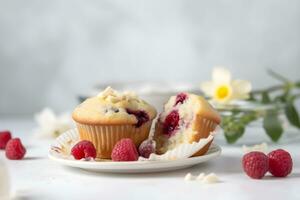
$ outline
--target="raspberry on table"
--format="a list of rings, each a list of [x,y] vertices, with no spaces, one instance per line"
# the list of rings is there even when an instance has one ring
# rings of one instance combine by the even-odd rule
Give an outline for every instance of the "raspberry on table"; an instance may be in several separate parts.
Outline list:
[[[96,149],[92,142],[86,140],[82,140],[72,147],[71,152],[72,156],[73,155],[76,160],[79,160],[83,158],[86,159],[95,158],[96,156]]]
[[[7,142],[12,138],[11,133],[10,131],[6,130],[2,131],[0,131],[0,149],[5,149]]]
[[[123,138],[125,139],[122,139],[116,143],[112,151],[111,157],[113,161],[134,161],[138,160],[138,154],[137,149],[135,145],[132,140],[133,139],[127,138]]]
[[[249,177],[256,179],[261,179],[265,175],[269,168],[269,163],[268,158],[264,153],[256,151],[255,151],[248,153],[243,156],[242,164],[245,172]]]
[[[145,158],[149,158],[149,157],[151,153],[155,153],[155,141],[150,139],[146,139],[148,140],[143,141],[139,147],[138,151],[139,151],[140,156],[141,156]]]
[[[9,140],[7,144],[6,145],[5,152],[6,150],[6,157],[11,160],[19,160],[23,158],[26,153],[26,149],[25,148],[21,142],[22,141],[18,138],[14,138],[14,139]]]
[[[282,149],[278,149],[273,151],[268,154],[269,160],[269,171],[273,176],[278,177],[285,177],[291,173],[293,165],[293,162],[290,154],[286,151]]]

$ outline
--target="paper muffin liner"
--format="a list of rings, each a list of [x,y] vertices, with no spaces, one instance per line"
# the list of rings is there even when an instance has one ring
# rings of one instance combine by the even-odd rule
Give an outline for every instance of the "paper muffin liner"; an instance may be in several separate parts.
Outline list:
[[[211,132],[214,131],[218,124],[216,122],[209,119],[203,117],[199,117],[198,123],[199,123],[198,127],[199,127],[197,131],[202,135],[206,136],[210,135]]]
[[[97,158],[104,159],[110,159],[112,150],[116,143],[120,140],[124,138],[131,138],[136,146],[138,147],[140,144],[142,142],[148,138],[152,122],[153,121],[149,121],[138,128],[133,125],[88,125],[77,123],[77,126],[80,140],[89,140],[94,144],[97,151]]]
[[[215,130],[218,125],[216,122],[206,118],[202,117],[199,116],[197,122],[198,120],[198,125],[196,130],[198,133],[193,139],[195,142],[200,140],[202,138],[207,138],[211,133],[215,131]],[[212,141],[209,143],[193,155],[194,156],[199,156],[205,154],[208,150]]]
[[[71,155],[71,150],[74,145],[80,140],[79,137],[78,130],[76,129],[70,129],[62,134],[58,137],[56,139],[54,144],[52,144],[51,149],[53,151],[59,154],[60,156],[65,157],[70,157]]]
[[[214,137],[215,132],[213,132],[206,138],[201,139],[197,142],[189,143],[184,143],[171,150],[169,150],[165,153],[161,155],[159,155],[152,153],[149,158],[139,157],[139,161],[154,161],[171,160],[175,160],[188,158],[192,156],[203,148],[208,144],[211,143]]]

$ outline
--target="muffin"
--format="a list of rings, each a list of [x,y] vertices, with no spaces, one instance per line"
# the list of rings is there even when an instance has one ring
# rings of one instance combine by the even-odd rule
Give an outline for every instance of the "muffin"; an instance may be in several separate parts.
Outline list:
[[[86,99],[83,103],[76,107],[71,116],[76,123],[81,141],[82,140],[89,140],[94,144],[97,150],[97,158],[106,159],[110,159],[112,150],[116,143],[123,138],[131,138],[137,147],[139,146],[141,142],[148,138],[152,122],[152,121],[156,116],[156,109],[131,92],[120,93],[109,87],[102,91],[98,96]]]
[[[158,154],[162,154],[169,150],[173,149],[179,145],[185,143],[189,143],[198,142],[202,138],[207,138],[211,131],[215,130],[216,126],[220,123],[221,119],[219,114],[212,107],[203,97],[192,94],[186,93],[180,93],[176,96],[172,96],[164,106],[164,110],[159,116],[158,120],[155,126],[154,139],[157,145],[156,150]],[[209,148],[211,142],[203,148],[198,151],[194,156],[197,156],[205,154]]]

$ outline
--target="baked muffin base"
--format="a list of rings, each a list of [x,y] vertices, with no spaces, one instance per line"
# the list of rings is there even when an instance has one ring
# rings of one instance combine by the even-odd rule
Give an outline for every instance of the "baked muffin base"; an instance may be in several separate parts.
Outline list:
[[[142,142],[148,138],[152,122],[151,120],[150,120],[138,128],[133,125],[126,125],[122,124],[118,125],[88,125],[84,124],[76,123],[78,129],[80,140],[87,140],[92,142],[97,150],[97,154],[96,158],[103,159],[111,159],[111,153],[113,148],[118,141],[124,138],[131,138],[136,146],[138,147]]]

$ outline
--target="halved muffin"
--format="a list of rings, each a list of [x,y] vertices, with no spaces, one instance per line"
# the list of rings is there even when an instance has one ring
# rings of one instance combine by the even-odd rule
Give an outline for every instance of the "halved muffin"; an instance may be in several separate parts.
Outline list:
[[[214,108],[202,97],[194,94],[184,93],[180,93],[176,96],[172,96],[164,106],[164,110],[159,116],[158,120],[155,127],[154,139],[157,144],[157,153],[162,154],[169,150],[173,149],[179,145],[184,143],[188,143],[197,142],[202,138],[207,138],[211,131],[215,130],[216,126],[220,124],[221,120],[220,116]],[[202,155],[206,153],[209,147],[211,142],[196,153],[194,156]]]

